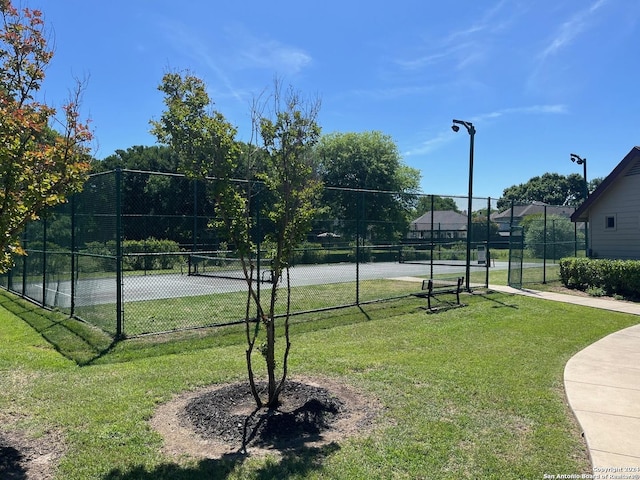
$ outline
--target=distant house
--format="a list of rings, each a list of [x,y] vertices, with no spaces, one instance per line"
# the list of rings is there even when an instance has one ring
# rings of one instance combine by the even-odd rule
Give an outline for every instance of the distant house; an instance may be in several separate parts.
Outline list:
[[[572,222],[588,222],[588,242],[592,256],[601,258],[622,259],[640,259],[640,147],[635,146],[621,161],[571,217]]]
[[[429,211],[410,223],[410,228],[406,238],[415,240],[428,239],[466,239],[467,227],[467,216],[452,210],[445,211]]]
[[[546,216],[555,215],[570,218],[576,209],[568,206],[556,206],[548,205],[542,202],[535,201],[526,205],[513,205],[513,211],[509,208],[501,212],[492,214],[489,219],[498,225],[499,231],[499,235],[504,236],[509,236],[511,226],[520,224],[525,217],[534,214],[544,214],[546,210]]]

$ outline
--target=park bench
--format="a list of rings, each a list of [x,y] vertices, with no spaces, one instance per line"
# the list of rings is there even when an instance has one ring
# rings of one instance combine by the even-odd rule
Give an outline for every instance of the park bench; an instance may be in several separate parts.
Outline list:
[[[460,294],[464,281],[464,277],[459,277],[455,279],[423,279],[421,291],[411,294],[414,296],[427,299],[427,307],[429,311],[435,311],[432,308],[431,303],[432,297],[434,300],[436,296],[442,294],[455,294],[456,298],[456,303],[447,302],[448,305],[453,306],[463,306],[460,302]]]

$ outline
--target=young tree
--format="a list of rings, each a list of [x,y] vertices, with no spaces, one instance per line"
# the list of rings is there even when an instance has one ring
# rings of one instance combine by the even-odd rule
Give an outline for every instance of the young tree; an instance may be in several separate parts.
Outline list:
[[[159,89],[164,92],[166,109],[160,121],[152,121],[152,131],[159,141],[173,147],[180,159],[180,169],[194,178],[212,177],[215,188],[211,191],[217,210],[215,224],[235,248],[241,261],[248,288],[245,319],[247,344],[246,356],[249,382],[258,407],[276,408],[287,377],[287,369],[290,346],[289,330],[290,286],[289,268],[294,248],[309,230],[321,184],[313,176],[309,150],[319,137],[320,129],[316,121],[319,103],[306,104],[292,89],[283,94],[278,83],[268,102],[260,104],[256,101],[252,107],[253,139],[261,144],[241,145],[234,141],[236,131],[220,113],[213,111],[204,83],[194,75],[166,74]],[[272,286],[269,297],[258,294],[256,274],[256,241],[251,236],[256,230],[254,213],[257,209],[271,224],[265,239],[273,248],[271,254]],[[283,322],[285,342],[280,375],[276,373],[276,302],[282,277],[286,280],[286,312]],[[259,349],[265,360],[268,383],[267,399],[262,399],[257,389],[253,365],[253,355],[259,340],[263,341]],[[230,181],[242,157],[245,169],[245,182],[239,183]],[[259,196],[262,200],[257,206],[255,201]],[[252,315],[253,310],[257,313],[257,322]]]
[[[56,110],[52,107],[37,101],[35,96],[40,88],[45,76],[45,69],[53,57],[53,51],[48,49],[44,24],[40,11],[26,8],[19,10],[13,6],[10,0],[0,0],[0,120],[0,257],[0,272],[10,268],[15,254],[25,254],[20,245],[20,235],[28,221],[36,219],[43,209],[66,201],[67,195],[80,190],[89,167],[89,150],[87,145],[92,136],[87,124],[79,121],[79,102],[82,86],[78,81],[73,97],[63,108],[62,118],[56,117]]]
[[[273,247],[271,254],[272,284],[267,307],[258,306],[260,320],[265,329],[266,339],[261,350],[266,362],[268,381],[268,394],[265,407],[275,408],[287,378],[289,353],[291,347],[289,329],[291,296],[290,269],[295,247],[300,244],[311,229],[311,223],[320,209],[317,207],[322,188],[322,184],[315,174],[311,149],[319,139],[321,130],[317,122],[320,101],[305,101],[299,93],[290,88],[283,93],[280,82],[276,79],[272,95],[262,105],[254,104],[253,110],[254,128],[265,152],[264,167],[256,176],[263,184],[270,201],[264,213],[274,227],[267,235],[266,239]],[[283,325],[285,344],[282,359],[280,378],[276,378],[276,302],[280,281],[285,277],[286,303]],[[251,354],[258,338],[258,330],[251,331],[247,322],[247,361],[252,388],[259,407],[263,402],[258,397],[253,380]],[[270,102],[271,109],[265,113]]]

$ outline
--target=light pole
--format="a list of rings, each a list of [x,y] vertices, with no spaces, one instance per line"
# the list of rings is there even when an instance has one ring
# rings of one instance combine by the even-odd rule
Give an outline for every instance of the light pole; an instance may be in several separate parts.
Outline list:
[[[471,122],[453,119],[453,124],[451,128],[455,132],[459,131],[459,125],[464,126],[470,136],[469,170],[468,202],[467,219],[466,257],[465,284],[466,291],[470,291],[470,279],[471,245],[472,217],[472,205],[473,183],[473,170],[474,148],[474,137],[476,132],[475,128]]]
[[[584,201],[586,201],[588,197],[587,167],[587,159],[579,156],[577,154],[571,153],[570,156],[570,160],[578,165],[583,165],[584,187]],[[588,224],[589,223],[585,222],[585,256],[589,258],[588,239]]]

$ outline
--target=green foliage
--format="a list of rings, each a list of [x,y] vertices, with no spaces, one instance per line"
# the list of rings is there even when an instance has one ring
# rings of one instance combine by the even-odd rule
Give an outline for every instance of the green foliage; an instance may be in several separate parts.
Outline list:
[[[165,145],[156,145],[152,146],[134,146],[130,147],[125,150],[117,150],[112,154],[100,161],[94,161],[91,166],[92,173],[96,173],[114,170],[118,168],[145,171],[174,173],[178,173],[178,165],[179,159],[173,150]]]
[[[574,225],[568,218],[556,215],[547,215],[546,227],[543,214],[533,214],[524,218],[522,222],[524,229],[526,248],[529,249],[533,257],[538,258],[544,258],[542,257],[557,259],[570,255],[575,251],[575,229]]]
[[[239,154],[238,147],[235,141],[236,129],[226,120],[222,114],[214,110],[209,110],[212,103],[206,91],[206,86],[202,80],[190,74],[168,73],[163,76],[162,82],[158,89],[165,95],[166,110],[159,121],[151,121],[152,133],[157,137],[159,142],[171,146],[179,160],[179,170],[195,178],[212,177],[222,179],[228,178],[230,171],[236,166]]]
[[[127,270],[143,271],[144,270],[160,270],[173,268],[176,264],[182,260],[181,256],[174,254],[180,251],[179,244],[175,241],[150,237],[144,240],[124,240],[122,247],[124,256],[123,263],[123,268]]]
[[[261,117],[259,128],[264,150],[267,154],[265,161],[265,169],[256,176],[262,181],[268,193],[269,203],[264,209],[264,214],[275,227],[267,236],[266,240],[275,245],[274,267],[276,278],[280,278],[282,269],[293,257],[293,250],[305,240],[306,235],[311,229],[311,221],[316,217],[318,210],[317,206],[322,184],[314,175],[310,149],[317,142],[320,135],[320,128],[316,121],[318,105],[312,106],[310,111],[305,112],[303,102],[297,93],[289,91],[283,104],[279,104],[278,93],[276,91],[276,119]]]
[[[144,240],[126,240],[122,241],[123,263],[123,269],[137,271],[169,269],[173,268],[178,262],[182,261],[182,257],[174,254],[180,251],[180,245],[175,241],[150,237]],[[88,242],[80,253],[89,254],[95,257],[86,259],[83,266],[83,272],[113,272],[116,268],[116,242],[111,240],[106,242]]]
[[[339,229],[341,234],[348,238],[355,238],[357,227],[356,218],[371,222],[368,226],[368,234],[370,238],[385,241],[397,240],[405,232],[416,204],[420,178],[420,172],[403,164],[400,154],[392,138],[377,131],[358,133],[334,133],[322,136],[315,149],[314,153],[320,174],[327,186],[347,188],[343,191],[327,190],[323,202],[330,206],[329,218],[339,218],[344,220]],[[355,192],[348,189],[368,189],[389,192],[385,194],[368,195]]]
[[[545,203],[551,205],[577,205],[581,203],[584,198],[584,180],[582,176],[576,173],[571,174],[567,176],[554,173],[546,173],[541,176],[532,177],[527,183],[512,186],[504,189],[502,197],[498,201],[497,205],[499,210],[504,210],[510,207],[512,202],[525,204],[536,201]]]
[[[420,195],[417,201],[415,212],[416,218],[426,213],[431,211],[433,205],[433,211],[453,211],[461,213],[454,199],[450,197],[443,197],[436,195]]]
[[[224,234],[222,241],[232,245],[241,260],[248,287],[245,313],[255,312],[266,328],[265,355],[269,379],[268,406],[275,406],[285,378],[289,344],[287,335],[287,346],[282,364],[282,381],[276,387],[275,374],[275,326],[277,286],[293,260],[295,247],[304,240],[318,211],[318,200],[322,185],[316,174],[310,151],[320,136],[320,128],[316,120],[320,103],[308,104],[290,88],[284,95],[277,80],[273,94],[268,99],[273,101],[265,115],[267,105],[252,105],[253,139],[262,141],[260,146],[247,145],[242,147],[234,139],[236,131],[219,112],[213,110],[203,81],[193,75],[165,74],[159,88],[164,94],[165,110],[160,121],[152,121],[152,131],[161,143],[169,145],[178,155],[178,169],[194,179],[212,178],[206,193],[216,210],[216,220],[210,223]],[[257,294],[253,277],[255,245],[264,242],[270,244],[273,250],[268,255],[274,280],[270,298]],[[250,318],[246,318],[248,349],[246,356],[250,382],[254,386],[251,359],[251,353],[259,337],[259,322],[251,334]],[[267,225],[265,238],[252,239],[255,224],[254,215],[258,208]],[[231,181],[241,162],[244,167],[244,184]],[[254,389],[257,404],[261,407],[261,401]],[[287,321],[290,306],[287,301]],[[252,302],[256,309],[249,307]]]
[[[617,295],[627,298],[635,299],[640,298],[640,261],[634,260],[620,260],[577,258],[565,258],[560,261],[560,277],[563,284],[568,287],[588,291],[602,290],[608,295]]]
[[[268,300],[265,305],[254,295],[254,301],[258,310],[258,317],[264,327],[264,347],[261,351],[265,360],[268,380],[267,407],[272,408],[278,406],[279,396],[287,377],[288,359],[290,348],[289,321],[291,309],[291,286],[289,280],[289,269],[293,261],[296,247],[302,243],[311,229],[311,224],[319,212],[318,202],[323,186],[315,171],[311,150],[317,142],[321,132],[317,119],[321,102],[308,102],[291,88],[284,92],[276,79],[272,94],[268,99],[273,102],[269,109],[271,115],[263,115],[268,105],[254,106],[252,113],[253,127],[262,142],[261,149],[264,153],[261,169],[256,172],[256,178],[261,182],[263,199],[261,211],[273,227],[265,237],[265,241],[274,246],[271,258],[272,286]],[[286,290],[286,308],[284,321],[285,345],[281,363],[276,361],[276,302],[278,295],[278,283],[283,279]],[[257,341],[262,337],[258,329],[251,329],[247,320],[247,364],[252,391],[258,406],[263,404],[255,387],[251,354]],[[279,379],[276,378],[276,367],[280,363],[281,367]]]
[[[2,0],[0,4],[0,144],[0,273],[12,266],[14,255],[25,254],[20,242],[20,236],[28,221],[35,220],[44,209],[65,202],[68,194],[76,192],[82,188],[89,166],[88,143],[92,137],[87,125],[79,120],[79,101],[83,85],[78,83],[70,101],[62,107],[63,114],[58,116],[55,109],[34,99],[44,80],[45,71],[53,56],[53,51],[47,47],[47,36],[41,11],[25,8],[20,11],[12,5],[11,0]],[[61,127],[61,132],[54,131],[50,126],[55,123]]]

